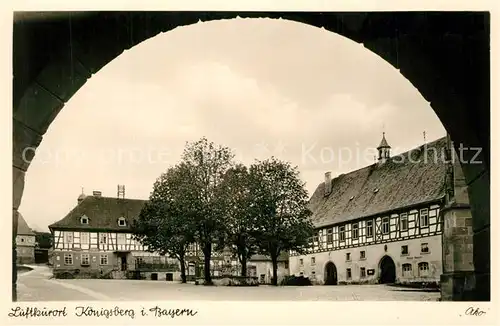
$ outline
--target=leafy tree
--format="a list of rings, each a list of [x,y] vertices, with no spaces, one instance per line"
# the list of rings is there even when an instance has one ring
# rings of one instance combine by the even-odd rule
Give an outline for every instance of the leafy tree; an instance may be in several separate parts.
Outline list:
[[[261,253],[270,256],[273,266],[272,284],[277,286],[277,260],[281,253],[294,250],[300,253],[305,251],[309,245],[309,238],[313,236],[314,230],[310,219],[311,211],[307,208],[308,200],[308,195],[303,183],[300,179],[297,167],[293,167],[288,163],[273,158],[257,162],[250,167],[250,190],[253,195],[253,204],[251,208],[251,213],[257,221],[258,229],[257,243]]]
[[[237,165],[227,171],[219,189],[219,193],[225,213],[224,225],[225,229],[224,243],[231,248],[233,254],[237,256],[241,266],[241,276],[247,276],[247,261],[251,256],[255,254],[258,248],[255,240],[256,225],[254,217],[250,212],[250,208],[252,204],[252,196],[249,183],[250,181],[248,170],[244,165]]]
[[[135,238],[148,247],[149,251],[176,258],[180,262],[182,284],[186,282],[186,263],[185,259],[187,250],[189,245],[194,242],[194,226],[192,222],[188,196],[190,192],[182,191],[190,186],[186,181],[186,176],[190,174],[187,166],[181,164],[169,169],[156,180],[149,200],[142,209],[138,219],[134,223],[133,227]]]
[[[43,249],[47,249],[51,248],[52,244],[52,234],[48,232],[41,232],[35,231],[35,240],[38,247]]]
[[[196,242],[200,245],[204,258],[204,272],[205,284],[211,284],[210,262],[213,247],[223,236],[224,206],[218,193],[218,190],[228,169],[232,167],[234,155],[229,148],[214,144],[203,137],[203,138],[195,142],[187,143],[181,160],[189,172],[186,176],[186,180],[189,185],[185,190],[188,194],[191,215],[194,221]]]

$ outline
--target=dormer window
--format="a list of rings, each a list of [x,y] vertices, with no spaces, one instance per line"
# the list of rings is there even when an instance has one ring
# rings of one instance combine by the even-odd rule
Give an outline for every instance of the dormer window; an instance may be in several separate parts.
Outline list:
[[[88,217],[84,216],[82,216],[81,219],[81,224],[87,225],[89,224],[89,220]]]
[[[118,225],[121,226],[126,226],[126,222],[125,218],[121,217],[118,219]]]

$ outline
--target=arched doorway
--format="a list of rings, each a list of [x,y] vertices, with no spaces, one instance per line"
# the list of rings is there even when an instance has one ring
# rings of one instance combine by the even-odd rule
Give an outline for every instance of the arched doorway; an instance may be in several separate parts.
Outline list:
[[[337,270],[335,264],[332,262],[328,262],[325,267],[324,276],[324,284],[327,285],[337,285]]]
[[[384,256],[380,261],[379,266],[379,283],[383,284],[394,283],[395,283],[396,279],[396,269],[395,264],[392,258],[388,256]]]

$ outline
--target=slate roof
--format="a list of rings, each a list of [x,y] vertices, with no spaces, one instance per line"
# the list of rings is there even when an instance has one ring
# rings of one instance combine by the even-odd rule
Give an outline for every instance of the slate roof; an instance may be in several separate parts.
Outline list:
[[[443,154],[446,149],[447,141],[445,137],[404,153],[387,159],[385,163],[376,163],[361,169],[339,176],[332,180],[331,193],[325,197],[324,181],[317,187],[309,202],[309,207],[313,213],[312,220],[315,227],[322,227],[370,216],[381,214],[411,206],[441,200],[445,194],[446,165]],[[425,145],[427,155],[423,154]],[[438,159],[434,160],[435,154]]]
[[[22,214],[18,212],[18,218],[17,235],[31,235],[35,236],[35,234],[28,225]]]
[[[61,220],[50,225],[48,229],[103,229],[113,231],[129,231],[132,221],[139,216],[141,210],[146,201],[135,199],[123,199],[107,197],[87,196]],[[126,226],[118,226],[118,220],[120,217],[124,217],[126,221]],[[80,218],[85,215],[89,219],[88,224],[82,224]]]

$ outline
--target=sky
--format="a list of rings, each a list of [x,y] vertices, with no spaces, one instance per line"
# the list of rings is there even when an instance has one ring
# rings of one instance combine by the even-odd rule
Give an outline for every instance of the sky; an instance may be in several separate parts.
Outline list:
[[[391,65],[361,45],[334,33],[296,22],[266,19],[235,19],[200,23],[176,29],[152,38],[126,51],[95,74],[69,101],[50,126],[28,170],[22,202],[19,210],[33,229],[46,232],[48,225],[63,218],[75,205],[80,194],[100,190],[104,196],[116,197],[118,184],[126,185],[126,198],[147,199],[158,176],[179,161],[186,141],[195,141],[204,136],[215,143],[232,148],[238,161],[248,165],[259,159],[275,156],[296,165],[310,195],[323,180],[325,172],[331,171],[333,177],[375,163],[376,150],[384,132],[394,155],[421,145],[426,142],[445,136],[445,130],[429,104],[412,84]]]

